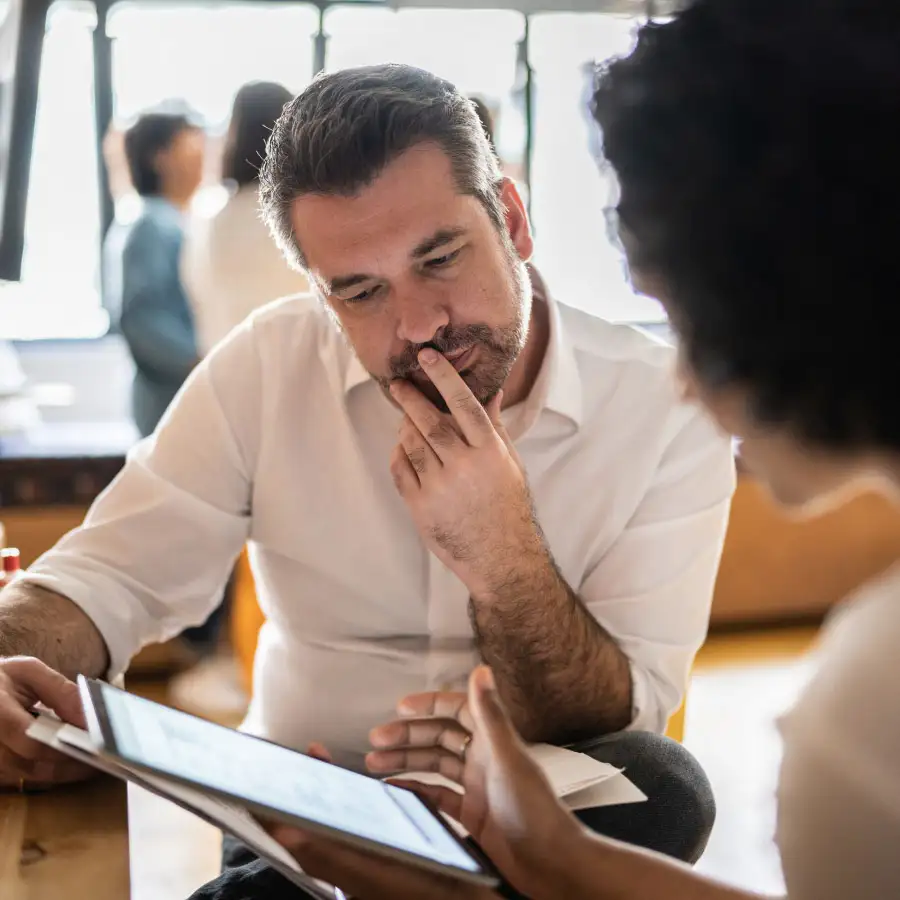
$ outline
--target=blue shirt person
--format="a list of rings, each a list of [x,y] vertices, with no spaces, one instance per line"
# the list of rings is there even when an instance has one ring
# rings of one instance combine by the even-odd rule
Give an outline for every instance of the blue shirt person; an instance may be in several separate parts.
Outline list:
[[[198,359],[193,317],[179,274],[184,230],[184,213],[202,178],[204,135],[185,116],[160,113],[142,115],[125,134],[125,152],[132,181],[142,200],[142,211],[134,223],[114,226],[106,241],[105,256],[107,304],[130,350],[136,367],[132,395],[132,414],[142,437],[151,433]]]

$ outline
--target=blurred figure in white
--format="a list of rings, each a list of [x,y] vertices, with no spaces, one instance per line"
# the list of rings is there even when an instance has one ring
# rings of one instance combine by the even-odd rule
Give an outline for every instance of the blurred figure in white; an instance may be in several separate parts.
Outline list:
[[[243,86],[235,95],[223,156],[222,179],[230,193],[228,201],[214,216],[194,219],[187,236],[182,262],[182,277],[193,307],[200,352],[204,355],[255,309],[277,298],[309,291],[308,279],[290,267],[259,217],[258,200],[258,175],[272,128],[292,95],[283,85],[267,82],[254,82]]]

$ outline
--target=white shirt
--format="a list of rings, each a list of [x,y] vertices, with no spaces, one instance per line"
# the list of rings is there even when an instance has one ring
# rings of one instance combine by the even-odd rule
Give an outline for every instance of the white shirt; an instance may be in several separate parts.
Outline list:
[[[778,841],[790,900],[885,900],[900,896],[900,653],[900,566],[869,587],[832,618],[818,653],[819,669],[795,708],[781,722],[784,750],[779,790]]]
[[[210,613],[238,551],[248,539],[260,604],[266,618],[255,663],[254,693],[245,728],[284,744],[304,749],[310,740],[325,741],[345,765],[360,765],[370,728],[393,717],[396,702],[409,692],[462,687],[477,661],[467,609],[468,591],[424,546],[388,472],[401,415],[366,372],[316,300],[302,296],[275,303],[250,318],[197,368],[153,436],[136,447],[116,482],[96,502],[83,525],[35,564],[25,578],[72,598],[95,621],[109,647],[115,675],[141,645],[171,636]],[[541,372],[527,401],[505,415],[529,477],[540,522],[562,574],[631,660],[634,685],[634,728],[661,730],[681,698],[694,654],[703,641],[735,477],[730,445],[696,409],[680,404],[672,374],[673,351],[636,332],[551,303],[551,337]]]
[[[200,351],[204,355],[255,310],[277,299],[308,291],[310,287],[306,276],[290,267],[260,218],[258,202],[258,185],[245,186],[231,195],[223,207],[210,217],[193,217],[187,230],[182,257],[181,277],[192,306]]]

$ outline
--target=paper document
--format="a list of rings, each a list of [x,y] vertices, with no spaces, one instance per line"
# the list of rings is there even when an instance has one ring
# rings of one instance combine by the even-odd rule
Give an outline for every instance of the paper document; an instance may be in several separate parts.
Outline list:
[[[638,803],[647,801],[647,796],[628,779],[623,771],[579,752],[544,744],[529,745],[529,753],[542,770],[562,803],[573,811],[597,807]],[[463,788],[438,773],[411,772],[401,777],[429,784],[444,786],[461,793]]]

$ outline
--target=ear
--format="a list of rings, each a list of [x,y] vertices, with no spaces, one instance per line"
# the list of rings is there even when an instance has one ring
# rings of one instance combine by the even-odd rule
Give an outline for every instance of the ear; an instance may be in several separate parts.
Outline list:
[[[534,254],[534,243],[527,212],[522,198],[514,181],[504,177],[500,193],[500,199],[504,209],[507,227],[513,244],[519,256],[523,262],[528,262]]]

